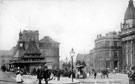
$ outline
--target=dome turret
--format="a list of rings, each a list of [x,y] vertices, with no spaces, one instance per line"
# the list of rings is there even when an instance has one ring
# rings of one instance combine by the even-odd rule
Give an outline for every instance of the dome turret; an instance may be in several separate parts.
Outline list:
[[[135,19],[135,10],[133,2],[133,0],[130,0],[128,6],[127,10],[126,10],[124,19],[126,20],[127,19]]]

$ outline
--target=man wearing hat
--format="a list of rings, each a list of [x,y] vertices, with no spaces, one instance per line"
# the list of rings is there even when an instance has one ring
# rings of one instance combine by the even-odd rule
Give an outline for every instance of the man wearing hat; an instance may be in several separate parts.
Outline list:
[[[131,69],[132,73],[129,78],[130,80],[130,84],[135,84],[135,66],[132,66]]]
[[[44,68],[43,75],[44,73],[43,77],[45,81],[45,84],[48,84],[48,81],[50,77],[50,72],[47,66],[45,66]]]
[[[43,73],[42,66],[41,64],[38,68],[37,73],[37,79],[39,80],[38,84],[42,84],[42,82],[41,82],[43,77]]]

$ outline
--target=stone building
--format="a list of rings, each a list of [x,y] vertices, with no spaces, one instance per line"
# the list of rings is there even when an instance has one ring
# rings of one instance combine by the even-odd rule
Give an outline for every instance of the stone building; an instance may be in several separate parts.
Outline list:
[[[12,49],[8,50],[0,50],[0,67],[3,65],[8,65],[10,59],[11,60],[12,59],[14,51],[14,46]]]
[[[59,43],[53,40],[51,40],[53,39],[48,36],[46,36],[38,42],[41,42],[39,44],[39,48],[43,56],[45,56],[46,59],[45,59],[49,68],[56,69],[58,66],[59,68]]]
[[[108,33],[104,36],[100,35],[97,35],[97,39],[95,41],[95,46],[94,57],[95,65],[94,65],[96,70],[100,71],[106,68],[114,69],[116,68],[120,69],[121,67],[121,55],[122,57],[121,53],[122,49],[121,48],[121,41],[120,34],[115,32],[110,32]]]
[[[46,64],[45,57],[46,56],[41,55],[41,54],[38,48],[37,47],[36,42],[34,40],[30,40],[28,46],[24,51],[22,55],[20,57],[19,50],[21,46],[22,48],[24,47],[20,45],[20,47],[19,45],[15,55],[11,61],[10,62],[11,67],[18,67],[22,68],[27,72],[29,73],[30,71],[31,73],[34,68],[37,69],[39,65],[44,64]]]
[[[95,41],[95,48],[90,52],[88,57],[86,56],[80,56],[79,60],[80,59],[85,59],[89,60],[89,63],[91,60],[87,58],[89,57],[93,57],[92,60],[94,60],[93,65],[94,68],[99,71],[105,68],[116,69],[116,68],[120,70],[124,70],[125,71],[131,68],[131,66],[135,66],[135,8],[133,2],[133,0],[129,0],[128,6],[125,12],[124,19],[123,23],[121,23],[121,31],[118,33],[114,32],[110,32],[105,35],[106,36],[98,35]]]
[[[123,23],[121,25],[121,32],[122,46],[122,57],[123,55],[122,60],[122,67],[124,70],[128,69],[132,66],[135,65],[135,8],[133,2],[133,0],[129,0],[128,6],[126,10]]]
[[[93,50],[90,50],[90,52],[88,56],[87,62],[89,66],[87,67],[90,69],[95,69],[96,65],[95,67],[95,59],[94,61],[95,57],[95,49],[91,49]],[[88,60],[89,60],[89,61],[88,62]]]
[[[15,66],[19,66],[26,69],[30,72],[32,68],[39,66],[39,64],[43,63],[47,65],[50,69],[54,69],[59,67],[59,43],[53,40],[48,36],[44,37],[43,39],[39,40],[39,33],[38,31],[30,30],[24,30],[24,31],[19,33],[19,39],[17,43],[15,51],[14,56],[11,61],[11,64]]]

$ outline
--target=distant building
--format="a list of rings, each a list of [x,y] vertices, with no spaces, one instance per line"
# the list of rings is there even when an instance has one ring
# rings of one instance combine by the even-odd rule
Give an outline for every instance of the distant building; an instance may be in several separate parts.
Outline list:
[[[95,66],[96,70],[100,71],[106,68],[115,69],[115,68],[120,69],[121,69],[121,64],[122,66],[121,61],[122,57],[121,52],[122,54],[121,41],[120,34],[116,32],[111,32],[107,33],[105,36],[99,35],[97,35],[97,39],[95,41],[95,56],[94,54],[95,58]]]
[[[0,67],[5,64],[8,65],[10,59],[11,60],[12,59],[14,51],[14,48],[10,49],[12,50],[0,50]]]
[[[59,43],[53,40],[51,40],[53,39],[48,36],[45,36],[44,38],[39,41],[39,46],[40,52],[41,52],[44,57],[45,55],[45,59],[47,63],[48,62],[47,64],[49,68],[56,69],[58,66],[59,68]]]
[[[94,65],[97,70],[101,70],[105,68],[115,69],[115,68],[126,71],[127,70],[128,70],[133,66],[135,66],[135,56],[134,58],[135,52],[135,8],[133,2],[133,0],[129,0],[129,3],[124,16],[124,20],[122,24],[121,22],[121,29],[120,33],[112,32],[108,33],[104,36],[100,35],[98,35],[96,40],[95,40],[94,57]],[[94,54],[89,54],[92,55]]]
[[[87,55],[89,54],[82,54],[78,53],[76,59],[77,60],[83,61],[87,59]]]
[[[95,63],[95,49],[91,49],[93,50],[90,50],[90,52],[88,56],[87,63],[88,63],[87,66],[88,64],[88,69],[95,69],[96,68]]]
[[[14,56],[11,61],[11,64],[15,66],[13,67],[18,67],[18,66],[23,68],[27,70],[28,72],[32,72],[31,71],[34,67],[38,67],[41,64],[45,64],[45,62],[47,66],[51,69],[55,69],[59,67],[59,43],[53,40],[48,36],[44,37],[43,39],[39,40],[39,33],[38,31],[30,30],[24,30],[24,31],[19,33],[19,39],[17,43],[15,51]]]

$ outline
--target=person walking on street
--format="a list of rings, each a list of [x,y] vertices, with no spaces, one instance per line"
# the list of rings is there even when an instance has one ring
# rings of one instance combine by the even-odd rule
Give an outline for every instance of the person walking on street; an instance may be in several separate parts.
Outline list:
[[[41,67],[43,66],[39,66],[37,70],[37,78],[39,82],[38,83],[38,84],[42,84],[41,79],[42,81],[43,75],[43,71]]]
[[[97,74],[96,70],[93,69],[94,77],[95,80],[97,75]]]
[[[18,66],[16,73],[16,82],[18,83],[22,83],[23,81],[21,74],[22,73],[19,67]]]
[[[50,77],[50,73],[48,67],[46,65],[44,68],[43,75],[44,73],[43,77],[45,81],[45,84],[48,84],[48,81]]]
[[[129,84],[135,84],[135,66],[134,66],[132,67],[131,68],[132,73],[129,77]]]
[[[57,78],[58,82],[60,79],[60,74],[61,76],[60,69],[58,67],[57,72]]]
[[[6,68],[5,63],[1,68],[4,73],[6,70]]]

